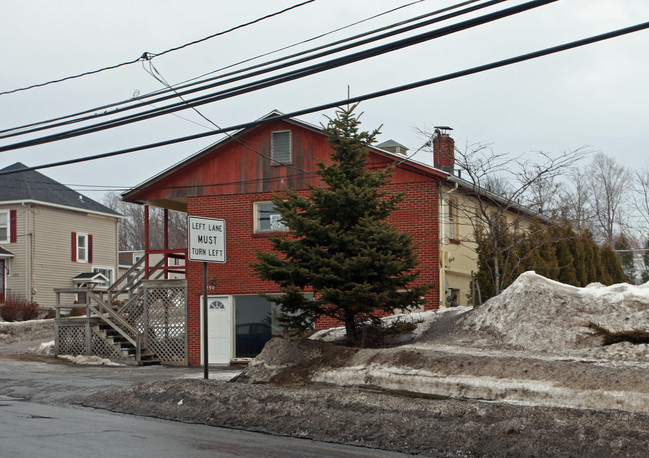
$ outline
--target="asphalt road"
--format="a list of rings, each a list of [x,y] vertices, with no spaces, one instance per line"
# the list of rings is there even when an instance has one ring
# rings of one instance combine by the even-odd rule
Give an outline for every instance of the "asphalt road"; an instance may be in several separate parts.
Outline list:
[[[203,368],[154,366],[150,367],[93,367],[72,365],[48,358],[38,358],[23,355],[14,357],[0,356],[0,457],[31,457],[35,456],[60,457],[199,457],[203,456],[308,457],[388,457],[404,455],[377,450],[266,434],[119,414],[71,405],[75,398],[118,386],[177,378],[203,378]],[[228,379],[242,370],[235,368],[210,368],[210,378]]]
[[[0,455],[8,457],[25,457],[46,456],[51,458],[88,457],[201,457],[205,456],[234,457],[250,456],[283,457],[386,457],[403,455],[374,450],[279,436],[235,430],[116,414],[92,409],[33,403],[0,396]]]

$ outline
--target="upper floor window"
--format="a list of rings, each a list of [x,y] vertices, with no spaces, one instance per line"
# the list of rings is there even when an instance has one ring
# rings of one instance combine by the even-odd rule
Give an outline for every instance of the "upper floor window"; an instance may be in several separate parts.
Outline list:
[[[291,136],[291,131],[277,131],[271,133],[271,157],[273,161],[272,165],[283,164],[290,164],[292,161]]]
[[[10,211],[0,211],[0,243],[9,242],[10,238]]]
[[[90,234],[72,232],[72,237],[71,244],[72,242],[71,256],[73,262],[78,262],[89,263],[93,262],[93,236]]]
[[[255,213],[254,230],[256,232],[287,231],[288,231],[288,227],[284,223],[278,210],[277,210],[272,202],[256,202],[254,212]]]
[[[454,200],[448,200],[448,238],[453,239],[457,238],[457,205]]]
[[[77,262],[88,262],[88,238],[87,234],[77,233]]]

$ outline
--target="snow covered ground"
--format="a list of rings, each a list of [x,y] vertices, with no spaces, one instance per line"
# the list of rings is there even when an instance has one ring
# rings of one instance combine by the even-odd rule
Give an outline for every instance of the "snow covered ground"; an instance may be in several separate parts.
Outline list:
[[[649,328],[649,284],[638,286],[620,284],[607,287],[599,284],[578,288],[547,279],[532,272],[526,272],[501,294],[477,308],[461,307],[389,318],[411,321],[417,325],[417,331],[405,337],[406,343],[387,349],[363,349],[346,358],[343,364],[320,363],[309,376],[312,381],[347,386],[369,386],[447,396],[497,400],[517,404],[638,411],[649,412],[649,385],[644,374],[649,370],[649,346],[626,343],[602,346],[602,337],[594,336],[584,325],[593,322],[614,331]],[[297,351],[288,343],[275,343],[256,358],[242,377],[258,381],[275,377],[291,368],[293,359],[304,373],[304,360],[321,361],[329,350],[308,348]],[[313,340],[335,341],[344,337],[344,329],[337,328],[314,333]],[[277,354],[283,352],[289,357],[283,358]],[[334,359],[340,360],[343,356],[335,354]]]

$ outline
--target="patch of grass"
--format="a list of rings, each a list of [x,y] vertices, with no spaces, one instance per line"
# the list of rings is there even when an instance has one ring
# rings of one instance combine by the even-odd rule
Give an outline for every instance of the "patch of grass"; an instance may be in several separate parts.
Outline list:
[[[583,326],[593,331],[592,335],[603,337],[603,346],[624,342],[629,342],[633,344],[649,344],[649,332],[640,329],[636,329],[623,331],[612,331],[594,322],[590,322]]]

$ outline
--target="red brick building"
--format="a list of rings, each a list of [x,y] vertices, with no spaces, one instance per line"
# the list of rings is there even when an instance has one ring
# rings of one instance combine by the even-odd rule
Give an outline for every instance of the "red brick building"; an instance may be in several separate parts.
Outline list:
[[[276,327],[276,311],[274,305],[257,294],[278,292],[274,284],[260,281],[250,266],[257,251],[270,251],[269,234],[286,231],[271,203],[272,193],[287,187],[305,192],[307,184],[320,185],[319,178],[314,173],[318,161],[330,162],[331,149],[326,137],[319,128],[294,119],[276,120],[277,111],[262,119],[262,124],[239,132],[201,151],[125,193],[124,201],[183,211],[189,215],[224,219],[226,223],[226,264],[208,264],[209,348],[210,363],[225,363],[255,356]],[[448,175],[443,171],[406,160],[405,156],[374,147],[370,152],[367,168],[381,168],[398,161],[388,190],[394,192],[406,191],[404,201],[391,217],[391,221],[412,235],[418,246],[420,281],[435,285],[426,297],[427,309],[438,308],[440,295],[439,218],[440,183],[446,181]],[[201,365],[201,300],[203,288],[203,263],[188,262],[186,274],[188,285],[188,325],[189,365]],[[324,327],[333,324],[324,320],[317,325]]]

